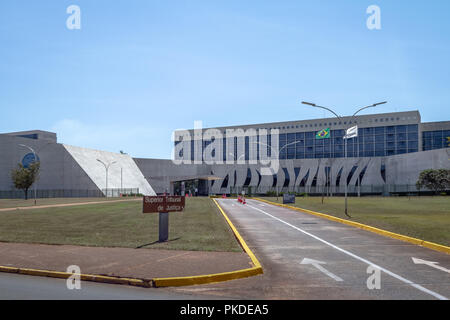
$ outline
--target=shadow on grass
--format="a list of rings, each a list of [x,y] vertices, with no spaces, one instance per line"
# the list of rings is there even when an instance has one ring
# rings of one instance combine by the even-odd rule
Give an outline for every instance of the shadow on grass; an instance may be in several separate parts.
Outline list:
[[[141,245],[135,248],[137,249],[142,248],[148,246],[149,246],[160,243],[164,243],[176,241],[182,238],[180,237],[176,237],[178,238],[170,239],[169,240],[164,242],[156,241],[146,244]]]

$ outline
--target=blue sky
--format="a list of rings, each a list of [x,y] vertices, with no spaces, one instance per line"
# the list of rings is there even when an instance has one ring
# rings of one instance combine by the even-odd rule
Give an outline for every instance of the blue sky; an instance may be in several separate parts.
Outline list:
[[[307,119],[328,116],[324,111],[300,105],[302,99],[333,108],[342,115],[352,114],[359,107],[386,100],[388,104],[378,107],[377,112],[420,110],[424,122],[450,120],[448,104],[450,100],[450,5],[450,1],[349,1],[219,1],[57,0],[35,1],[5,0],[0,2],[0,132],[39,129],[57,132],[59,141],[69,144],[117,152],[121,149],[135,157],[169,158],[172,150],[171,133],[177,128],[192,128],[195,120],[202,120],[205,127]],[[66,8],[74,3],[81,8],[81,30],[66,29]],[[370,30],[366,27],[367,7],[374,4],[381,8],[381,30]]]

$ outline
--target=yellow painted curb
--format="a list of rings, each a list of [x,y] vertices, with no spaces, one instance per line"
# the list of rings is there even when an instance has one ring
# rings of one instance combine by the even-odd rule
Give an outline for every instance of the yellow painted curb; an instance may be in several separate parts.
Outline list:
[[[80,274],[80,279],[84,281],[89,281],[105,283],[113,284],[117,284],[130,285],[144,287],[151,287],[151,280],[136,279],[130,278],[124,278],[98,275]],[[44,270],[26,268],[8,267],[4,266],[0,266],[0,272],[15,273],[27,275],[38,276],[66,279],[75,274],[72,273]]]
[[[256,257],[247,245],[228,217],[216,201],[215,199],[212,199],[217,206],[224,217],[244,250],[249,256],[254,267],[234,271],[221,273],[195,276],[163,278],[155,278],[151,280],[137,279],[84,274],[80,274],[80,280],[89,281],[114,284],[130,285],[144,287],[152,287],[185,286],[189,285],[202,284],[232,280],[258,275],[264,273],[262,268]],[[0,266],[0,272],[15,273],[38,276],[42,276],[67,279],[74,274],[63,272],[23,268]]]
[[[263,270],[259,262],[256,257],[247,245],[231,221],[214,198],[212,199],[217,206],[232,230],[235,236],[238,240],[243,249],[249,256],[254,266],[251,268],[228,272],[214,274],[184,277],[158,278],[153,279],[153,283],[155,287],[179,286],[183,286],[199,284],[204,284],[231,280],[263,274]]]
[[[309,210],[278,203],[259,198],[253,198],[256,200],[264,202],[270,204],[294,210],[307,213],[337,222],[356,227],[362,229],[385,236],[428,248],[433,250],[450,254],[450,247],[407,236],[388,231],[356,222],[347,220],[329,215]]]

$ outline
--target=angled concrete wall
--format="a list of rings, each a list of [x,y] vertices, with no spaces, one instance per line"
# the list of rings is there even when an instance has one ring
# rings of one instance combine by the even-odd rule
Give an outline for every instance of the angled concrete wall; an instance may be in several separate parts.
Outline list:
[[[96,191],[105,189],[106,180],[105,169],[103,165],[96,160],[99,159],[105,162],[116,161],[116,163],[110,167],[108,177],[108,188],[121,188],[121,167],[122,169],[122,188],[139,188],[139,192],[148,195],[154,195],[155,193],[131,157],[126,155],[65,145],[43,139],[31,139],[19,137],[12,135],[0,134],[0,191],[8,191],[15,190],[11,177],[11,172],[22,160],[25,155],[32,151],[19,145],[24,144],[35,150],[41,162],[41,167],[38,181],[32,187],[36,186],[38,190],[65,190]]]
[[[68,145],[62,145],[98,188],[102,190],[106,189],[106,173],[105,166],[96,159],[98,159],[107,164],[115,162],[109,166],[108,173],[108,189],[127,188],[139,188],[139,192],[145,195],[154,195],[156,194],[136,164],[130,156],[126,154],[121,154],[72,146]]]

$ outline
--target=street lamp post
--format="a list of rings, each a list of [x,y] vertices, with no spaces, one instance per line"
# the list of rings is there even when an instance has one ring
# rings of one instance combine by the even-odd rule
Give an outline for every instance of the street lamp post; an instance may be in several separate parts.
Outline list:
[[[107,164],[101,160],[99,159],[96,160],[98,161],[104,165],[106,172],[106,182],[105,186],[106,190],[106,197],[108,197],[108,172],[109,168],[111,165],[116,163],[116,161],[111,162]]]
[[[347,142],[348,138],[346,138],[347,134],[347,130],[350,128],[350,124],[352,124],[352,122],[355,116],[361,111],[371,107],[375,107],[379,105],[387,103],[386,101],[366,106],[359,109],[351,116],[350,120],[349,120],[349,125],[348,125],[345,125],[343,120],[342,117],[332,110],[326,107],[320,106],[313,103],[302,101],[302,105],[303,104],[311,106],[318,108],[324,109],[332,113],[340,120],[344,127],[344,133],[345,131],[344,138],[344,156],[345,162],[344,162],[346,165],[347,155]],[[347,196],[347,183],[346,178],[344,182],[345,184],[345,213],[348,217],[352,218],[351,217],[348,213]],[[359,142],[358,140],[358,144],[359,146]],[[359,153],[358,156],[359,158]]]

